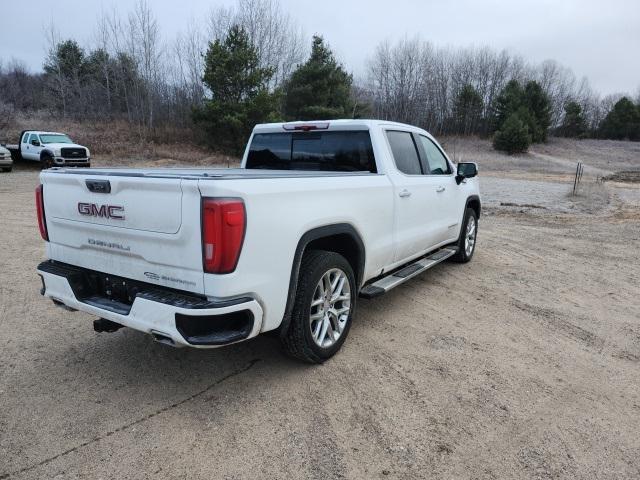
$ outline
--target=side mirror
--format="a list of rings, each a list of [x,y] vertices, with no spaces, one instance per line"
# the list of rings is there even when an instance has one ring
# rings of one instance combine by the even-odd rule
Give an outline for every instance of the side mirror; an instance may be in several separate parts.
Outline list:
[[[31,143],[32,145],[37,147],[40,146],[40,142],[37,140],[32,140]]]
[[[470,162],[460,162],[457,166],[457,170],[456,181],[458,185],[464,180],[468,178],[472,178],[478,175],[478,171],[476,163]]]

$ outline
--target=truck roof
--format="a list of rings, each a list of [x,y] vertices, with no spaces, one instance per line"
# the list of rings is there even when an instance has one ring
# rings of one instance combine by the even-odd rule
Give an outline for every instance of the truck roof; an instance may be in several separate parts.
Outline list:
[[[66,135],[68,134],[57,132],[46,131],[30,130],[26,130],[22,133],[44,134],[53,135]]]
[[[413,129],[417,129],[418,127],[402,123],[384,120],[370,119],[336,119],[332,120],[321,120],[305,121],[283,122],[259,124],[254,127],[254,132],[281,132],[286,130],[286,126],[294,127],[297,125],[323,125],[319,130],[337,130],[370,128],[374,126],[394,126]],[[325,127],[324,124],[329,124]]]

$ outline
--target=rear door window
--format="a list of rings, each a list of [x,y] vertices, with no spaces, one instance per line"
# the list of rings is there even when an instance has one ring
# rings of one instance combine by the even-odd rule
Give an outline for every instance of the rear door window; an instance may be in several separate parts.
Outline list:
[[[249,151],[246,164],[247,169],[331,171],[365,172],[376,173],[377,171],[370,135],[368,131],[333,131],[321,132],[313,131],[307,132],[254,134]]]
[[[420,162],[416,146],[411,133],[403,131],[387,131],[386,133],[392,152],[397,169],[402,172],[409,175],[420,175],[423,173],[421,169]]]
[[[426,157],[427,165],[425,165],[425,169],[429,174],[434,175],[450,174],[451,170],[447,161],[443,154],[433,141],[422,135],[418,135],[423,148],[423,151]]]

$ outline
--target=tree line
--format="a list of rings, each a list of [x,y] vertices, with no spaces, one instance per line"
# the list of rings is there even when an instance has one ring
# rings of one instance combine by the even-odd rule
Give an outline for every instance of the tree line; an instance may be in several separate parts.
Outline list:
[[[373,117],[419,125],[435,134],[492,135],[495,147],[512,152],[525,151],[529,144],[546,140],[548,133],[582,138],[592,137],[640,140],[640,90],[636,99],[621,95],[599,96],[585,79],[577,80],[572,71],[551,60],[534,66],[519,56],[489,48],[440,48],[418,38],[378,44],[371,56],[364,75],[357,80],[335,57],[325,40],[317,34],[309,42],[296,22],[283,11],[277,0],[238,0],[234,7],[213,9],[204,26],[194,21],[172,42],[165,42],[150,6],[142,0],[125,16],[113,11],[104,13],[98,18],[91,46],[81,46],[76,40],[60,38],[51,27],[42,73],[31,73],[18,60],[0,64],[0,111],[48,110],[56,115],[75,118],[126,119],[144,138],[167,126],[191,129],[214,147],[237,153],[254,123],[265,121]]]

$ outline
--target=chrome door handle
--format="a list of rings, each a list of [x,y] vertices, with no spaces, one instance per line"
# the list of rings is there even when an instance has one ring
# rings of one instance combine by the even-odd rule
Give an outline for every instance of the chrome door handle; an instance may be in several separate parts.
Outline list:
[[[437,193],[441,193],[441,192],[445,191],[445,187],[443,186],[439,186],[436,190]]]
[[[412,196],[411,195],[411,192],[405,189],[400,192],[399,191],[399,196],[403,198]]]

